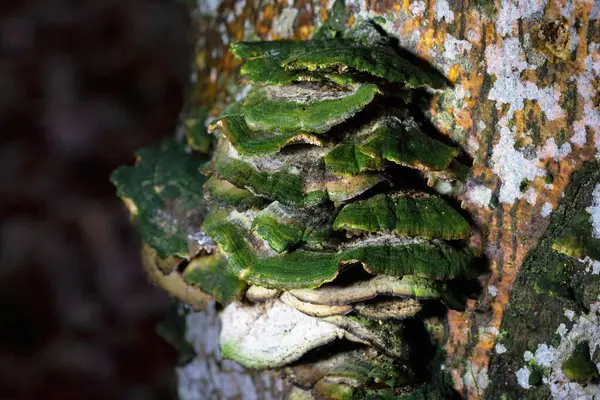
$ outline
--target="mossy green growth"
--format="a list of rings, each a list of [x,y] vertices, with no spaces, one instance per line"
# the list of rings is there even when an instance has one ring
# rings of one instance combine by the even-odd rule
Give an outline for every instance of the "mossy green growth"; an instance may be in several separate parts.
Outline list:
[[[206,108],[199,108],[191,111],[184,120],[185,135],[186,135],[188,145],[194,150],[203,153],[209,153],[215,139],[209,134],[206,126],[205,125],[205,121],[208,117],[210,111]]]
[[[206,238],[199,229],[206,211],[203,201],[203,193],[202,186],[206,178],[199,172],[205,161],[186,151],[182,144],[169,140],[155,147],[143,148],[136,153],[137,159],[135,166],[123,166],[114,171],[111,176],[112,183],[116,186],[118,195],[124,200],[130,211],[131,216],[143,239],[155,249],[160,257],[176,256],[188,258],[196,254],[202,247],[202,243]]]
[[[366,200],[354,202],[343,207],[333,224],[335,230],[341,229],[374,232],[391,232],[399,236],[406,237],[440,238],[447,240],[465,239],[471,232],[469,223],[443,199],[438,196],[412,192],[414,193],[396,193],[392,195],[380,194]]]
[[[322,380],[317,383],[315,390],[319,396],[316,398],[322,398],[332,400],[352,400],[355,389],[349,385],[342,382],[329,382],[326,380]]]
[[[363,153],[372,157],[382,158],[400,165],[420,169],[428,168],[435,170],[444,170],[459,153],[459,148],[448,146],[441,142],[430,137],[421,131],[414,121],[403,123],[393,117],[391,120],[375,124],[370,135],[360,143],[359,148]]]
[[[387,81],[401,84],[409,88],[428,86],[439,89],[445,85],[445,81],[436,75],[426,72],[419,68],[403,57],[390,46],[376,45],[366,45],[356,41],[343,38],[328,39],[307,41],[282,40],[266,42],[242,42],[234,43],[231,47],[232,52],[237,58],[248,60],[264,58],[273,60],[283,67],[286,71],[311,71],[324,72],[337,71],[341,74],[359,72]]]
[[[315,288],[333,280],[338,274],[340,266],[359,262],[370,273],[396,276],[413,275],[435,279],[444,280],[466,275],[470,271],[474,256],[466,249],[456,249],[440,241],[428,241],[415,239],[399,240],[392,238],[380,237],[358,241],[351,246],[336,252],[326,251],[316,251],[302,248],[291,252],[271,256],[258,253],[265,253],[264,249],[258,249],[252,245],[257,238],[253,239],[241,220],[233,218],[225,209],[210,215],[201,228],[218,243],[221,249],[228,257],[232,272],[250,284],[279,289]]]
[[[244,210],[252,208],[260,208],[264,203],[264,199],[254,195],[248,190],[239,188],[227,181],[219,179],[212,175],[205,183],[203,187],[205,200],[212,206],[219,208],[224,207],[232,207],[240,210]]]
[[[271,86],[252,89],[242,106],[244,116],[249,127],[254,130],[267,132],[298,133],[310,133],[321,134],[351,117],[370,103],[380,91],[376,85],[367,83],[358,84],[351,87],[332,87],[328,85],[307,82],[281,87]]]
[[[595,363],[591,360],[589,343],[586,340],[577,344],[572,354],[562,365],[562,371],[569,380],[583,384],[584,384],[599,376],[598,368]]]
[[[325,157],[325,161],[327,169],[337,175],[355,175],[367,171],[380,171],[385,169],[386,165],[382,159],[369,156],[362,152],[358,146],[353,143],[341,143],[332,149]]]
[[[592,224],[590,220],[590,214],[583,210],[577,213],[567,222],[568,224],[561,235],[555,238],[552,244],[552,249],[558,252],[572,257],[581,259],[587,257],[598,260],[600,259],[600,239],[593,238],[592,231]]]
[[[341,0],[336,0],[332,8],[329,13],[327,20],[317,29],[313,35],[313,39],[328,39],[342,36],[346,28],[346,23],[350,16],[350,10],[346,8],[345,1]]]
[[[543,380],[543,371],[540,366],[536,365],[532,365],[531,367],[530,365],[531,371],[529,376],[528,383],[529,385],[534,386],[541,384]]]
[[[459,152],[458,148],[447,145],[423,133],[415,122],[405,115],[403,120],[398,116],[394,117],[386,116],[377,119],[357,129],[346,133],[347,139],[335,147],[326,155],[325,160],[328,170],[338,175],[353,175],[365,171],[383,170],[389,162],[416,169],[440,171],[460,169],[460,165],[451,165]],[[461,168],[460,175],[468,174],[468,168]]]
[[[406,328],[403,322],[395,320],[390,320],[383,324],[379,321],[366,318],[361,316],[350,315],[348,316],[331,316],[323,318],[323,320],[342,328],[351,334],[365,341],[369,342],[376,348],[384,354],[395,359],[407,360],[409,354],[409,348],[408,343],[405,339],[405,334]],[[381,378],[381,376],[389,374],[389,370],[385,371],[387,374],[381,371],[372,371],[373,375],[372,378]]]
[[[309,75],[301,71],[289,71],[283,68],[279,62],[266,58],[258,58],[246,61],[242,66],[240,72],[246,79],[253,83],[258,83],[270,85],[286,85],[309,79]]]
[[[365,192],[385,180],[382,174],[366,173],[348,177],[341,177],[327,172],[323,159],[327,150],[317,147],[308,150],[302,149],[278,154],[268,158],[245,158],[238,155],[228,142],[222,142],[213,158],[212,169],[215,175],[220,179],[228,181],[237,187],[249,190],[255,195],[290,206],[303,207],[312,207],[324,204],[331,201],[337,204],[351,199]]]
[[[210,215],[204,223],[203,228],[219,245],[221,249],[228,257],[230,270],[236,275],[250,284],[279,289],[304,288],[304,287],[313,288],[334,280],[338,273],[338,265],[331,262],[329,257],[325,257],[320,253],[315,252],[297,251],[277,256],[261,256],[256,248],[248,241],[249,233],[240,221],[232,218],[226,210],[221,210]]]
[[[284,170],[277,172],[270,172],[258,169],[248,161],[238,158],[234,158],[226,154],[216,154],[214,161],[214,170],[217,177],[230,182],[237,187],[249,189],[253,193],[266,199],[279,201],[284,204],[309,207],[324,203],[328,198],[326,190],[320,189],[306,192],[302,179],[299,174]]]
[[[319,73],[303,71],[293,71],[287,70],[276,60],[268,58],[259,58],[246,61],[241,68],[241,73],[247,81],[257,84],[281,86],[302,82],[316,82],[328,84],[336,84],[342,86],[356,84],[358,81],[353,74],[345,74],[343,75],[332,72],[319,72]]]
[[[214,254],[200,256],[193,259],[185,269],[183,273],[184,281],[191,285],[196,285],[205,293],[211,296],[221,304],[226,305],[234,300],[240,299],[246,288],[245,282],[241,280],[229,270],[227,260],[221,253],[212,253]]]
[[[321,140],[313,135],[297,132],[280,133],[278,132],[267,133],[251,130],[242,115],[233,115],[222,119],[215,124],[210,126],[212,130],[219,130],[226,137],[241,156],[250,157],[262,157],[278,153],[281,149],[290,144],[305,143],[319,145],[321,144]]]
[[[292,247],[305,242],[316,244],[324,242],[331,235],[332,229],[330,220],[331,212],[331,207],[324,207],[310,210],[304,209],[299,209],[285,206],[277,202],[273,202],[267,207],[258,213],[253,222],[252,228],[256,231],[259,236],[268,242],[270,247],[278,253],[280,253]]]
[[[336,258],[341,263],[360,262],[368,273],[397,276],[410,275],[440,280],[447,280],[462,276],[468,276],[472,272],[474,256],[467,248],[455,248],[441,241],[435,240],[429,240],[409,239],[405,241],[386,240],[385,236],[376,238],[373,242],[368,239],[340,253]]]

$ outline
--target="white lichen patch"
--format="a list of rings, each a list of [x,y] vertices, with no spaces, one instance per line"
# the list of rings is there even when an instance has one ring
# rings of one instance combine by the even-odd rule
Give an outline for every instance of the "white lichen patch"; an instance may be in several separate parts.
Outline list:
[[[483,185],[474,184],[473,182],[469,182],[466,189],[465,196],[468,202],[475,204],[479,208],[488,207],[491,200],[492,194],[492,190],[489,188]]]
[[[532,387],[529,384],[529,380],[530,372],[528,368],[527,367],[523,367],[516,372],[517,381],[520,386],[525,389],[528,389]]]
[[[480,146],[477,137],[474,135],[469,135],[467,139],[466,150],[470,153],[468,154],[474,155],[476,156]]]
[[[551,365],[552,361],[556,356],[556,349],[544,343],[538,345],[538,348],[537,348],[533,358],[537,365],[544,367],[548,367]]]
[[[525,351],[523,357],[526,362],[529,362],[534,359],[534,354],[530,351]]]
[[[537,200],[537,191],[535,190],[536,189],[532,187],[528,189],[525,194],[525,198],[528,203],[532,205],[535,205]]]
[[[510,129],[508,126],[508,117],[503,116],[498,124],[500,135],[500,139],[498,143],[494,148],[492,158],[493,171],[500,177],[502,183],[499,195],[499,201],[504,203],[513,204],[516,199],[520,199],[523,195],[520,189],[521,182],[525,180],[532,181],[537,177],[545,176],[545,171],[539,167],[537,159],[529,159],[525,157],[524,153],[515,149],[515,128]]]
[[[561,338],[565,336],[565,335],[568,331],[565,324],[563,323],[561,323],[557,329],[555,333],[562,337]]]
[[[585,258],[581,259],[579,259],[579,261],[586,265],[586,273],[590,273],[595,275],[600,274],[600,261],[591,258],[587,256]]]
[[[424,1],[420,0],[421,1],[416,1],[411,3],[409,7],[410,12],[416,17],[420,17],[423,16],[426,8],[426,5]]]
[[[245,85],[244,87],[243,85],[235,95],[235,100],[236,102],[240,102],[244,100],[248,95],[251,89],[252,89],[252,85]]]
[[[496,297],[497,295],[498,290],[496,286],[490,285],[489,284],[487,288],[488,290],[488,291],[492,297]]]
[[[600,15],[600,2],[594,0],[592,10],[590,13],[589,19],[592,20],[597,20]]]
[[[566,328],[562,323],[556,331],[560,330],[562,339],[557,349],[554,350],[549,366],[550,373],[543,381],[549,384],[554,399],[597,399],[600,392],[600,385],[594,382],[584,385],[574,382],[569,381],[564,375],[562,371],[562,365],[572,354],[577,344],[584,341],[588,341],[590,348],[590,356],[591,358],[599,345],[600,347],[600,301],[590,305],[590,312],[579,317],[568,333]],[[595,365],[600,368],[600,362]]]
[[[337,326],[319,319],[308,316],[298,311],[294,308],[280,301],[276,300],[260,306],[247,306],[237,303],[233,303],[226,307],[221,314],[222,328],[219,340],[223,356],[232,359],[249,368],[274,368],[283,366],[298,359],[308,351],[331,342],[336,339],[344,337],[345,331]]]
[[[592,203],[586,210],[590,215],[590,220],[592,224],[592,237],[600,239],[600,184],[597,184],[594,189],[592,194],[593,198]]]
[[[198,3],[198,9],[200,13],[201,14],[207,16],[215,16],[217,12],[218,7],[221,3],[221,1],[219,0],[198,0],[197,5]]]
[[[553,209],[552,204],[546,201],[542,207],[541,214],[544,217],[546,217],[550,215]]]
[[[562,370],[563,363],[571,357],[576,346],[579,342],[588,341],[590,348],[590,357],[591,359],[600,343],[600,301],[590,305],[590,313],[578,317],[570,331],[563,322],[557,327],[556,332],[561,338],[560,344],[556,348],[543,343],[539,344],[534,354],[528,351],[524,352],[524,361],[530,364],[532,363],[544,369],[543,383],[549,385],[553,399],[565,400],[570,399],[597,399],[600,392],[600,386],[594,382],[584,385],[568,380]],[[517,380],[520,386],[526,389],[530,388],[529,381],[530,371],[527,365],[516,371]],[[575,314],[572,310],[565,310],[565,316],[573,322]],[[596,366],[600,367],[600,361]]]
[[[595,157],[600,160],[600,110],[595,105],[594,99],[598,96],[598,91],[595,87],[594,81],[600,76],[600,44],[594,43],[588,44],[588,54],[584,62],[585,71],[577,77],[575,79],[577,83],[578,93],[584,100],[583,118],[574,123],[576,140],[581,143],[585,143],[586,134],[585,127],[591,129],[594,135],[594,140],[597,152]]]
[[[575,312],[567,309],[567,310],[564,311],[564,315],[572,322],[575,316]]]
[[[555,158],[553,159],[558,160],[569,154],[572,150],[571,144],[567,142],[562,144],[560,148],[557,145],[554,138],[548,138],[544,146],[538,150],[537,155],[538,159]]]
[[[294,33],[294,23],[299,11],[296,9],[291,7],[282,10],[278,17],[274,19],[272,28],[270,34],[273,35],[277,35],[283,39],[287,39],[292,37]]]
[[[464,378],[464,382],[467,387],[472,391],[476,393],[482,394],[489,384],[489,380],[487,367],[480,368],[476,365],[472,363],[468,363],[466,367]]]
[[[488,74],[496,76],[496,80],[489,94],[487,99],[496,101],[498,106],[505,104],[511,105],[508,114],[511,119],[515,111],[523,109],[525,100],[535,100],[550,121],[564,117],[564,112],[560,106],[561,92],[553,86],[540,88],[532,81],[521,81],[520,74],[527,69],[535,70],[537,66],[528,64],[525,59],[525,55],[518,38],[510,38],[504,39],[500,47],[490,46],[486,48],[485,55]]]
[[[472,44],[466,40],[460,40],[449,34],[447,34],[444,41],[444,47],[445,51],[444,55],[447,60],[451,61],[455,61],[466,55],[472,48]]]
[[[235,3],[235,15],[238,16],[242,15],[242,13],[246,5],[246,1],[244,0],[237,0]]]
[[[447,23],[453,22],[454,18],[454,12],[450,8],[450,6],[447,0],[436,0],[434,8],[436,21],[440,22],[443,18]]]
[[[582,147],[586,144],[587,140],[587,134],[585,124],[581,121],[575,121],[573,125],[573,129],[574,133],[570,139],[570,142],[574,145],[578,147]]]
[[[478,30],[474,30],[472,29],[468,31],[467,36],[468,40],[473,43],[478,43],[481,39],[481,32]]]
[[[377,15],[374,10],[370,7],[370,3],[365,1],[359,0],[347,0],[345,3],[347,9],[352,10],[352,14],[357,18],[368,19],[372,17]],[[331,6],[327,7],[329,11],[333,5],[335,0],[330,1]]]
[[[507,350],[507,349],[503,344],[499,343],[498,342],[495,346],[495,350],[497,354],[502,354],[506,352]]]
[[[547,0],[506,0],[501,2],[502,6],[496,20],[496,29],[500,35],[505,36],[514,34],[517,28],[517,23],[519,19],[531,19],[543,13]]]

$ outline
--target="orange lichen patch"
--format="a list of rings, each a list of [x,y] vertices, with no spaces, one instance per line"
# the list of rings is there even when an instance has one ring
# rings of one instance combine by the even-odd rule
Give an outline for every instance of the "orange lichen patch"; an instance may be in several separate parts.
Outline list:
[[[262,13],[262,18],[259,18],[256,24],[256,30],[260,37],[267,37],[271,32],[274,17],[279,14],[281,8],[276,5],[272,4],[268,4],[264,9]]]
[[[420,23],[417,18],[414,18],[403,23],[401,30],[401,33],[402,37],[408,37],[417,29],[420,24]]]
[[[408,12],[410,5],[410,0],[403,0],[402,3],[402,8],[404,12]]]
[[[455,84],[458,78],[464,70],[463,69],[459,64],[454,64],[450,69],[447,76],[448,80],[452,83]]]
[[[445,30],[439,29],[441,30],[435,30],[435,32],[433,36],[433,46],[437,47],[439,49],[443,49],[444,47],[444,42],[446,38],[447,33]]]
[[[417,46],[417,53],[420,55],[425,55],[429,52],[427,51],[432,48],[434,41],[434,31],[431,29],[427,29],[422,32],[421,36],[421,40],[419,42]]]
[[[468,99],[464,99],[469,106],[473,106],[479,103],[480,98],[479,97],[480,89],[483,83],[484,76],[479,70],[475,70],[469,73],[463,73],[462,75],[461,84],[464,89],[469,91],[471,95]]]
[[[533,143],[533,138],[525,123],[527,116],[526,109],[522,110],[517,110],[514,114],[513,121],[515,129],[515,148],[521,149]]]
[[[312,34],[314,30],[314,26],[308,26],[304,25],[306,26],[301,26],[298,30],[298,39],[303,40],[307,40]]]
[[[351,27],[353,26],[356,20],[354,15],[352,14],[349,18],[348,22],[348,26]]]
[[[473,120],[471,116],[469,108],[462,108],[460,109],[455,109],[453,113],[455,120],[457,125],[463,128],[465,132],[470,132],[473,128]]]
[[[328,15],[328,8],[329,4],[328,0],[319,0],[320,9],[320,13],[319,16],[321,21],[325,21],[327,19]]]

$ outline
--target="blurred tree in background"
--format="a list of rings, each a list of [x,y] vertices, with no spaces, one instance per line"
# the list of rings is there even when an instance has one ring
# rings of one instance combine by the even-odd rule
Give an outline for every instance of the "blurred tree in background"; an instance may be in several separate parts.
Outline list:
[[[191,49],[188,9],[173,1],[143,0],[120,1],[110,0],[67,1],[63,0],[5,0],[0,3],[0,316],[0,399],[42,398],[47,399],[154,399],[175,397],[174,366],[177,356],[174,350],[155,334],[155,325],[171,304],[166,294],[148,283],[139,261],[139,241],[108,177],[115,166],[133,162],[134,150],[173,134],[188,78]]]

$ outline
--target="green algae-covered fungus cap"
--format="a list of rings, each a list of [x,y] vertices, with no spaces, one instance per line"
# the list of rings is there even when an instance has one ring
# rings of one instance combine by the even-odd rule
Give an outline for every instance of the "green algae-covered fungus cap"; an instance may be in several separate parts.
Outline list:
[[[123,166],[112,173],[111,180],[116,187],[118,195],[124,200],[143,239],[155,249],[161,257],[174,256],[189,258],[204,248],[212,246],[212,241],[200,229],[206,210],[203,200],[203,192],[202,188],[205,178],[200,172],[200,168],[206,161],[185,150],[184,145],[169,140],[155,147],[145,148],[137,152],[137,160],[135,166]]]

